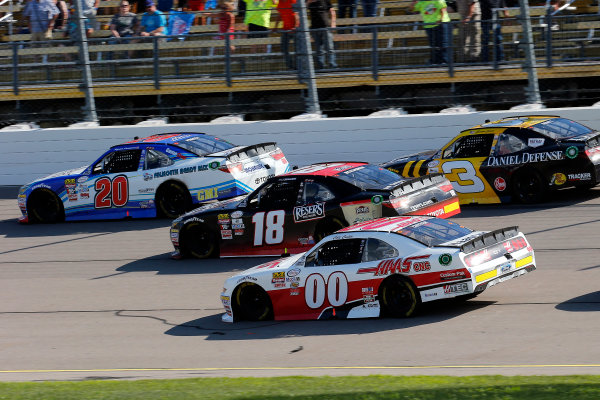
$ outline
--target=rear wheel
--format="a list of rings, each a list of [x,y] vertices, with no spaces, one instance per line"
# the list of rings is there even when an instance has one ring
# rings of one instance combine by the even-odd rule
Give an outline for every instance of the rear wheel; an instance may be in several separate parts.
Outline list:
[[[325,237],[335,232],[340,229],[344,228],[346,226],[343,222],[336,218],[328,218],[317,225],[314,236],[315,242],[317,242],[321,240]]]
[[[43,189],[32,192],[29,197],[27,205],[28,215],[32,222],[47,223],[55,223],[64,220],[64,208],[62,202],[56,194],[48,190]]]
[[[191,209],[192,201],[189,191],[182,185],[175,182],[166,182],[159,187],[156,196],[156,206],[159,215],[172,219],[176,218]]]
[[[184,255],[194,257],[200,259],[205,259],[215,257],[218,255],[218,242],[214,233],[207,228],[202,224],[193,222],[183,226],[184,227],[180,235],[180,243],[181,251]]]
[[[512,189],[514,198],[520,202],[528,204],[531,203],[537,203],[543,200],[547,190],[547,188],[543,178],[540,173],[534,170],[524,170],[517,173],[512,179]]]
[[[241,320],[257,321],[261,321],[273,319],[273,309],[270,297],[264,289],[254,283],[244,282],[237,289],[234,298],[237,313],[238,313]]]
[[[417,290],[411,282],[400,276],[396,275],[388,277],[382,284],[379,293],[380,304],[382,308],[382,315],[403,318],[413,316],[418,310],[421,303]]]

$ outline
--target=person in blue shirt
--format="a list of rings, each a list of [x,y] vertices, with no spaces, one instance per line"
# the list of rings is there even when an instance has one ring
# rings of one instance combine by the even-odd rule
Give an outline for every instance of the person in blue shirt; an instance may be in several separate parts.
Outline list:
[[[157,10],[156,5],[153,0],[146,0],[146,12],[142,16],[140,24],[142,28],[140,34],[142,36],[160,36],[165,35],[166,25],[166,17],[161,11]]]

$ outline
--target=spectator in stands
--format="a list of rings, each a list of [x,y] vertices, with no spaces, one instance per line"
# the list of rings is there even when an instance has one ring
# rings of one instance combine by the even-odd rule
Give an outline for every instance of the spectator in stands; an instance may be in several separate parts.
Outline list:
[[[447,54],[449,25],[450,19],[447,10],[447,6],[445,0],[420,0],[413,3],[413,9],[421,14],[424,24],[424,28],[427,34],[428,40],[430,47],[430,64],[434,65],[439,64],[448,64]]]
[[[377,13],[378,1],[379,0],[362,0],[363,16],[366,17],[375,17]]]
[[[481,40],[482,44],[481,53],[481,58],[482,62],[489,62],[489,49],[490,31],[494,30],[492,35],[494,41],[493,48],[495,59],[498,61],[504,61],[504,55],[502,42],[501,25],[498,21],[495,25],[493,21],[493,9],[506,7],[505,0],[480,0],[481,10]],[[508,18],[509,15],[507,10],[503,10],[503,15]]]
[[[480,23],[481,17],[481,12],[479,0],[456,0],[457,11],[461,18],[461,22],[459,26],[459,51],[461,51],[461,57],[460,62],[473,62],[479,60],[481,53],[481,27]]]
[[[288,69],[295,69],[295,62],[290,55],[290,42],[297,43],[297,29],[299,26],[299,15],[296,9],[297,8],[297,4],[296,0],[280,0],[277,6],[278,17],[277,18],[276,27],[278,27],[280,21],[282,22],[281,31],[281,50],[284,55],[285,62]]]
[[[235,16],[233,12],[235,9],[235,4],[233,0],[219,0],[217,7],[220,11],[217,16],[219,27],[219,32],[220,34],[219,39],[225,39],[225,34],[235,32]],[[230,44],[230,51],[236,50],[234,46]],[[229,39],[232,40],[234,39],[233,35],[229,35]]]
[[[329,58],[329,64],[331,68],[337,68],[337,66],[332,32],[329,28],[336,28],[336,13],[329,0],[305,0],[311,17],[311,35],[313,39],[317,56],[317,69],[323,69],[326,65],[326,54]]]
[[[206,0],[188,0],[188,6],[189,10],[194,12],[196,14],[196,18],[194,22],[194,24],[198,25],[202,25],[203,20],[202,13],[205,10]]]
[[[338,0],[338,18],[357,18],[357,4],[358,0]],[[363,4],[363,13],[365,9],[364,1]]]
[[[248,38],[264,38],[268,37],[270,29],[270,25],[271,11],[276,5],[277,0],[244,0],[246,3],[246,11],[244,23],[246,24],[248,31]],[[266,47],[262,45],[256,47],[254,51],[259,51],[264,52]]]
[[[99,6],[100,0],[82,0],[82,12],[83,16],[86,20],[86,35],[89,37],[94,31],[97,27],[97,22],[96,18],[98,6]]]
[[[141,22],[141,29],[140,36],[163,36],[165,33],[166,23],[166,19],[163,13],[157,9],[155,2],[152,0],[146,0],[146,12],[142,15]]]
[[[122,0],[119,6],[119,12],[113,16],[110,22],[109,29],[111,32],[113,38],[123,38],[135,36],[139,30],[140,23],[136,14],[130,11],[130,4],[128,0]]]
[[[59,11],[59,14],[58,14],[54,24],[53,31],[65,31],[67,26],[67,22],[69,17],[69,9],[67,3],[63,0],[53,0]]]
[[[50,0],[32,0],[27,3],[23,12],[23,16],[28,19],[28,26],[32,41],[43,41],[52,39],[52,31],[59,12],[57,6]]]

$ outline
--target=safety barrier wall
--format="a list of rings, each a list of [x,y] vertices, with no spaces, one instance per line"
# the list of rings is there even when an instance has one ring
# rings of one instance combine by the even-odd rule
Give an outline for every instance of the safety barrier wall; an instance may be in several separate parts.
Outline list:
[[[239,145],[271,141],[277,142],[292,165],[304,165],[316,162],[345,160],[379,163],[404,155],[431,149],[438,149],[459,132],[489,120],[495,120],[503,117],[528,114],[557,115],[578,121],[600,131],[600,107],[547,109],[532,111],[504,111],[386,116],[371,117],[327,118],[312,120],[284,120],[226,123],[174,124],[156,126],[120,126],[81,128],[61,128],[26,130],[0,130],[0,185],[21,185],[58,171],[89,165],[111,146],[131,140],[136,136],[142,137],[158,133],[175,132],[202,132],[220,137]]]

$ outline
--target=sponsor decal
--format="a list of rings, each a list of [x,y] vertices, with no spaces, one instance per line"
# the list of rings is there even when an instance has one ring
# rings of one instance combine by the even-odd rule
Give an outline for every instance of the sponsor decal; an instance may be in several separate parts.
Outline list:
[[[32,187],[31,190],[32,191],[38,188],[52,189],[51,188],[49,185],[43,183],[39,183],[41,184],[38,184]]]
[[[468,292],[469,291],[467,282],[462,282],[464,283],[460,283],[449,285],[444,285],[443,289],[445,294],[458,293]]]
[[[155,189],[153,188],[140,188],[142,189],[138,189],[138,193],[150,193],[154,192]]]
[[[550,184],[552,185],[553,184],[559,186],[564,184],[565,182],[566,184],[567,179],[566,175],[562,173],[556,173],[552,175],[552,176]]]
[[[193,217],[184,221],[184,225],[191,222],[197,222],[204,223],[204,220],[197,217]]]
[[[361,268],[356,272],[360,274],[365,273],[370,273],[376,276],[383,276],[395,273],[406,273],[410,272],[411,268],[416,272],[426,271],[431,269],[431,265],[427,260],[431,255],[423,255],[421,256],[417,256],[409,257],[403,260],[402,258],[382,260],[376,267],[366,268]]]
[[[452,261],[452,256],[449,254],[445,253],[445,254],[440,255],[438,260],[441,265],[445,266],[449,265]]]
[[[232,224],[232,229],[244,229],[245,227],[245,225],[243,224]]]
[[[230,224],[231,222],[231,220],[229,219],[218,219],[218,224]]]
[[[429,168],[433,168],[438,166],[439,164],[439,160],[433,160],[429,162],[426,166]]]
[[[277,282],[279,283],[274,283],[273,286],[275,288],[285,288],[286,286],[285,282],[281,283]]]
[[[198,192],[197,197],[199,201],[206,201],[218,198],[218,188],[216,187],[212,187],[214,188],[200,189]]]
[[[287,282],[298,282],[300,281],[300,277],[296,276],[294,277],[286,277],[285,280]]]
[[[221,224],[220,227],[221,230],[227,230],[231,229],[229,225],[230,224]]]
[[[298,275],[301,271],[299,268],[293,268],[288,271],[287,274],[290,277],[294,277]]]
[[[302,245],[310,245],[315,243],[314,239],[311,234],[307,237],[302,237],[298,238],[298,242]]]
[[[384,196],[378,195],[371,197],[371,203],[375,204],[376,205],[381,204],[383,201],[383,197]]]
[[[140,204],[140,208],[153,208],[154,206],[154,200],[151,199],[146,201],[141,201]]]
[[[219,168],[220,166],[220,162],[216,161],[214,161],[210,163],[209,162],[208,167],[213,170],[214,170]]]
[[[276,272],[272,273],[272,283],[285,283],[285,272],[281,271],[280,272]]]
[[[356,211],[356,214],[365,214],[370,212],[370,210],[368,206],[359,206],[361,207],[357,207],[355,211]]]
[[[230,305],[230,297],[228,296],[221,295],[221,299],[224,305]]]
[[[506,186],[506,181],[505,179],[501,177],[497,177],[494,181],[494,186],[496,189],[497,190],[501,192],[505,190],[507,185]]]
[[[87,181],[88,180],[88,176],[81,176],[77,178],[77,183],[82,183]]]
[[[243,213],[244,212],[237,210],[239,211],[235,211],[231,213],[231,218],[238,218],[242,217]]]
[[[222,219],[229,219],[230,217],[230,215],[228,214],[218,214],[217,219],[221,220]]]
[[[251,276],[243,276],[245,277],[241,277],[237,282],[238,284],[245,281],[255,281],[259,280],[255,277]]]
[[[300,285],[300,283],[298,282],[291,282],[290,285],[290,287],[295,288],[299,287]]]
[[[543,138],[529,138],[528,141],[528,146],[533,148],[543,146],[545,141],[545,139]]]
[[[242,229],[235,229],[234,231],[234,235],[240,236],[244,234],[244,230]]]
[[[324,218],[325,216],[325,202],[321,202],[316,204],[307,206],[302,206],[294,207],[293,213],[295,223],[300,222],[317,219]]]
[[[262,177],[260,177],[255,179],[255,184],[258,185],[263,183],[267,180],[275,176],[274,174],[272,174]]]
[[[76,183],[75,179],[65,179],[64,183],[66,188],[75,188],[76,184]]]
[[[153,177],[156,178],[168,177],[169,176],[179,175],[179,170],[177,169],[171,169],[171,170],[156,172],[154,173]]]
[[[587,172],[589,173],[584,173],[568,174],[568,178],[570,181],[574,181],[591,180],[591,173]]]
[[[573,159],[577,157],[579,152],[578,148],[575,146],[570,146],[565,150],[565,154],[569,159]]]
[[[440,273],[440,280],[443,281],[453,280],[462,279],[466,278],[466,273],[463,271],[450,271],[448,272],[444,272]]]
[[[290,296],[295,296],[300,294],[300,290],[298,289],[291,289],[289,292]]]
[[[148,181],[153,179],[153,178],[152,174],[145,172],[143,175],[143,177],[144,181]]]
[[[424,293],[424,297],[437,297],[437,293],[435,292],[431,292],[433,293]]]
[[[232,231],[230,230],[221,230],[221,235],[222,239],[226,239],[227,240],[232,239]]]
[[[232,213],[232,220],[231,218],[232,224],[243,224],[243,219],[239,218],[234,218]]]
[[[410,206],[411,211],[415,211],[425,207],[434,203],[431,199],[426,201]]]
[[[524,153],[520,155],[516,155],[496,157],[489,157],[484,165],[488,166],[502,166],[522,164],[538,162],[556,161],[564,159],[564,154],[560,151],[550,151],[552,152],[529,153]],[[576,147],[573,148],[577,151]]]

